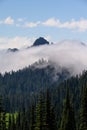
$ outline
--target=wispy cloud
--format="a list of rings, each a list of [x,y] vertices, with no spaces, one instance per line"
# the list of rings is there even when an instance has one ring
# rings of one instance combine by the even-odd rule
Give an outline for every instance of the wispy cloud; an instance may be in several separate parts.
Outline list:
[[[36,27],[39,25],[40,25],[40,21],[36,22],[30,22],[26,23],[23,27],[27,28],[31,28]]]
[[[17,20],[18,22],[22,22],[26,19],[22,18],[18,18]]]
[[[1,24],[13,25],[14,23],[14,19],[10,16],[5,19],[0,21],[0,25]]]
[[[14,24],[14,19],[10,17],[7,17],[4,21],[5,24],[12,24],[10,25]]]
[[[61,22],[60,24],[60,21],[54,18],[51,18],[42,23],[43,25],[47,26],[56,27],[60,26]]]
[[[40,26],[45,27],[43,26],[50,27],[61,28],[59,29],[63,28],[64,29],[68,29],[81,32],[83,31],[87,31],[87,19],[82,19],[82,18],[78,20],[73,19],[69,21],[63,21],[63,22],[59,19],[54,18],[50,18],[44,21],[34,21],[36,22],[28,21],[28,20],[23,18],[19,18],[15,20],[10,16],[4,19],[5,20],[0,20],[0,24],[2,24],[13,25],[13,23],[16,27],[25,28],[34,28]]]
[[[55,27],[59,28],[63,28],[75,30],[82,31],[87,31],[87,19],[81,19],[77,21],[73,19],[71,21],[61,22],[59,19],[51,18],[42,23],[44,26]]]

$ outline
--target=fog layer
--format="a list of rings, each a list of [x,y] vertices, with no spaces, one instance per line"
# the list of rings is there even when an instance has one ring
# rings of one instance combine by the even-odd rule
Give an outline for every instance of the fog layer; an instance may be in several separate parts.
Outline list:
[[[87,46],[81,42],[77,41],[69,40],[65,40],[60,42],[59,42],[55,44],[45,45],[41,46],[33,47],[27,49],[23,49],[19,51],[15,52],[11,52],[6,50],[0,50],[0,72],[3,73],[8,72],[13,70],[16,71],[23,68],[28,66],[34,63],[40,59],[45,59],[51,63],[56,67],[56,69],[60,67],[58,66],[68,69],[74,76],[74,74],[78,74],[82,72],[83,70],[87,70]]]

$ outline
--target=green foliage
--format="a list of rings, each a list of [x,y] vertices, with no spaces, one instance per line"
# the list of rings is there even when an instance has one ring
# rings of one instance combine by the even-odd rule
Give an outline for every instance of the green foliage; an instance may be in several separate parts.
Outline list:
[[[45,102],[44,102],[42,93],[40,93],[40,95],[38,103],[36,107],[36,119],[35,128],[33,129],[38,130],[46,129],[45,128],[47,124],[46,123],[46,109]]]
[[[83,91],[81,103],[80,114],[80,126],[79,130],[87,130],[87,85],[83,87]]]
[[[60,130],[76,130],[76,126],[74,114],[74,111],[70,103],[70,101],[69,92],[67,88],[67,92],[64,106],[63,111],[61,123],[60,128]]]
[[[0,96],[0,130],[6,130],[6,114],[4,109],[3,104],[2,96]]]
[[[50,92],[47,88],[46,95],[46,124],[48,124],[48,130],[56,130],[57,128],[57,126],[55,116],[55,110],[52,104]]]
[[[34,127],[35,123],[35,106],[32,102],[31,110],[29,111],[31,112],[30,117],[30,130],[34,130],[35,125]]]
[[[28,108],[28,107],[32,100],[35,100],[37,96],[40,92],[42,89],[46,90],[46,86],[49,86],[49,88],[54,81],[53,80],[52,74],[54,73],[54,68],[53,68],[49,66],[48,66],[45,68],[40,69],[38,68],[33,67],[35,66],[31,66],[22,70],[20,70],[16,72],[5,73],[5,75],[1,75],[0,73],[0,94],[4,95],[3,96],[3,100],[5,105],[6,111],[10,113],[15,113],[13,112],[21,110],[23,107],[23,106],[27,108]]]
[[[42,92],[41,94],[40,92],[40,96],[39,101],[36,107],[36,117],[35,130],[56,130],[57,129],[55,115],[53,107],[51,104],[51,99],[48,89],[47,89],[45,97]]]
[[[53,76],[54,68],[48,66],[45,68],[34,68],[34,66],[28,68],[27,68],[26,68],[17,72],[13,72],[7,73],[4,75],[0,75],[0,92],[3,96],[0,100],[0,112],[1,110],[0,119],[0,126],[2,126],[2,123],[5,129],[5,124],[7,129],[9,130],[13,130],[13,125],[15,129],[16,130],[35,130],[39,129],[41,130],[42,128],[46,130],[55,130],[59,128],[63,130],[62,127],[65,129],[65,126],[67,126],[69,130],[73,129],[74,130],[75,128],[74,117],[74,111],[75,111],[76,126],[78,127],[79,125],[77,124],[81,124],[79,128],[83,130],[83,126],[86,130],[86,125],[83,123],[87,121],[86,117],[86,107],[87,109],[86,96],[87,94],[85,88],[84,91],[82,101],[81,100],[81,91],[83,86],[86,86],[87,82],[87,72],[85,72],[81,75],[75,77],[71,77],[71,78],[64,81],[64,73],[60,74],[58,72],[59,78],[56,82],[53,80]],[[67,85],[69,88],[69,94],[67,94],[66,98],[66,100],[65,97],[66,93]],[[63,108],[63,111],[62,122],[61,119],[62,108]],[[74,105],[74,110],[70,102],[72,101]],[[80,111],[80,123],[79,120],[79,109]],[[65,103],[64,108],[63,106],[63,102],[65,100]],[[16,110],[18,114],[13,114]],[[3,103],[5,104],[5,108],[4,110]],[[61,122],[61,127],[59,127],[60,123]],[[80,108],[80,103],[81,105],[81,111]],[[39,95],[39,99],[38,101],[38,97]],[[70,127],[73,125],[74,127]],[[3,102],[2,100],[3,97]]]

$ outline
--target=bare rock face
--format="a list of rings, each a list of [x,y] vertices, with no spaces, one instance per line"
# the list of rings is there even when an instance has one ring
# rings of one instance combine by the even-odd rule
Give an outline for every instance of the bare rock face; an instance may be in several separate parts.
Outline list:
[[[41,38],[36,39],[33,45],[34,46],[36,46],[48,44],[50,43],[45,39],[43,37],[39,37]]]

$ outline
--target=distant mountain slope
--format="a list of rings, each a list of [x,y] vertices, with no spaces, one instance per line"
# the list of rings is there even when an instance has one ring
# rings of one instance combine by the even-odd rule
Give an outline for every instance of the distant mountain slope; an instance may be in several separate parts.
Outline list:
[[[60,72],[55,71],[55,68],[49,65],[48,65],[43,68],[34,67],[36,66],[34,65],[31,66],[22,70],[20,70],[16,72],[5,73],[5,75],[0,75],[0,95],[5,96],[2,98],[6,98],[8,100],[7,103],[8,104],[9,102],[9,109],[7,104],[6,106],[6,109],[9,110],[14,111],[19,109],[19,106],[22,107],[23,103],[29,104],[29,102],[33,100],[33,96],[38,94],[41,90],[45,91],[46,89],[51,87],[53,84],[57,84],[57,85],[66,79],[70,77],[69,72],[67,70],[63,70]],[[14,99],[14,103],[12,103],[13,101]],[[41,61],[40,64],[42,64]],[[18,102],[18,106],[17,104]]]

